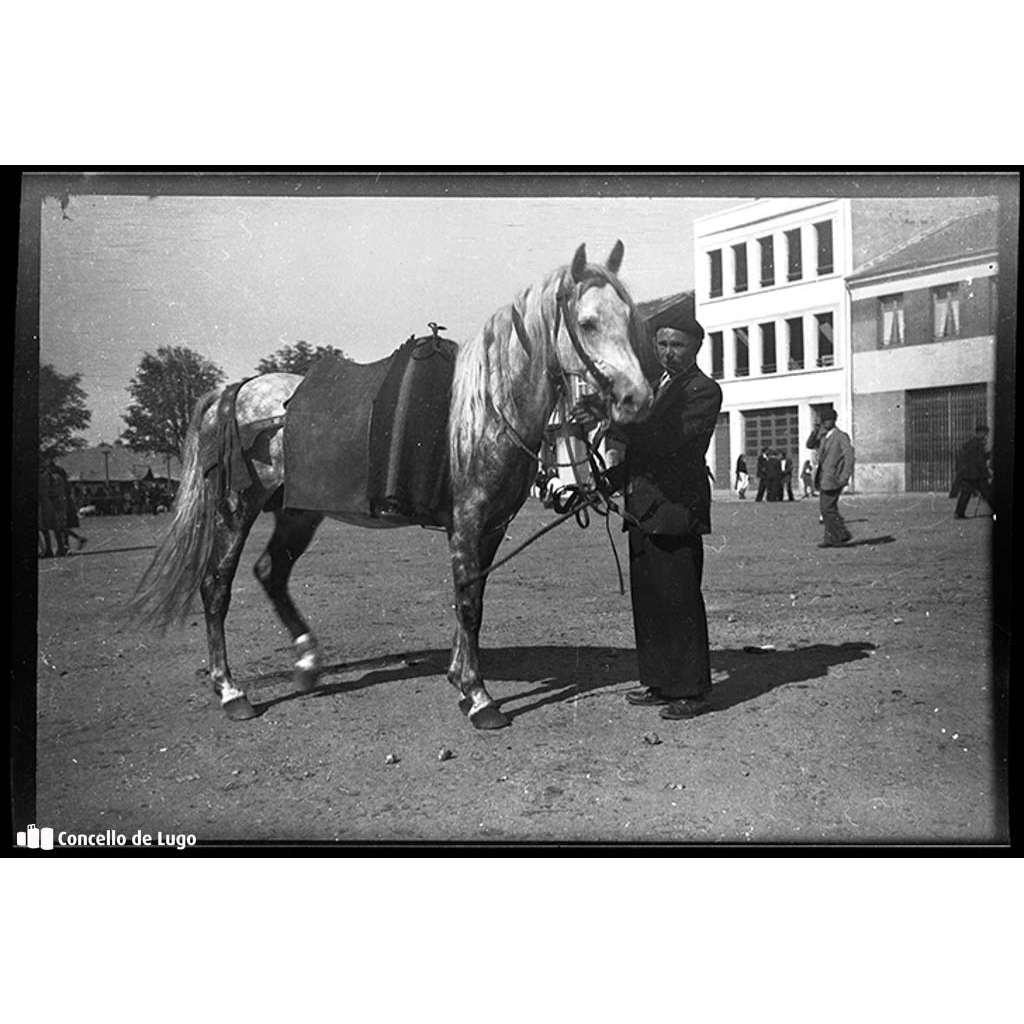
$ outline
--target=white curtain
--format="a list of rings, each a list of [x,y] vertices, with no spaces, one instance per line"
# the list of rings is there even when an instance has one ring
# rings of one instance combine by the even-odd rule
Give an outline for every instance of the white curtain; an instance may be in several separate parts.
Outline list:
[[[935,337],[939,338],[959,334],[960,328],[959,293],[954,289],[946,289],[935,293]]]
[[[904,338],[904,310],[901,303],[894,302],[883,304],[883,322],[882,341],[886,345],[903,343]]]

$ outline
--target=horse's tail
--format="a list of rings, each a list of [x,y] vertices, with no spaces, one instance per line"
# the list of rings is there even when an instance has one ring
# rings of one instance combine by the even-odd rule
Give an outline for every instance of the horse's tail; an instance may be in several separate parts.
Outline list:
[[[202,581],[214,538],[216,495],[208,488],[200,455],[200,432],[204,415],[220,395],[213,391],[197,401],[183,447],[181,481],[171,509],[172,519],[168,530],[130,601],[129,614],[136,622],[164,629],[173,624],[182,624],[190,612],[192,601]]]

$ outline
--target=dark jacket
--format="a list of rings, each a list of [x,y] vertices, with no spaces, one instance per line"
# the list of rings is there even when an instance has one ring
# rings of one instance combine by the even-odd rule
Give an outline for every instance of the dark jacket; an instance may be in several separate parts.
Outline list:
[[[968,440],[962,448],[959,457],[957,471],[958,477],[965,480],[987,480],[989,475],[987,462],[988,456],[985,447],[985,440],[980,437],[975,437]]]
[[[624,461],[608,472],[608,481],[614,490],[625,489],[627,520],[633,520],[645,533],[678,536],[710,533],[710,489],[705,454],[716,425],[722,399],[720,386],[694,366],[677,375],[657,392],[650,417],[642,423],[614,426],[613,431],[625,444]]]

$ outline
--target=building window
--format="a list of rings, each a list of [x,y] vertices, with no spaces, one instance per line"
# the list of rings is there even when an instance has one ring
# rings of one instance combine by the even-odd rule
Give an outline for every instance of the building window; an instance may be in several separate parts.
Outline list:
[[[801,317],[786,319],[789,345],[789,353],[788,370],[802,370],[804,366],[804,354],[803,321]]]
[[[884,296],[879,299],[879,315],[880,341],[882,346],[887,346],[904,343],[905,337],[904,305],[902,293],[888,296]]]
[[[817,241],[817,272],[819,276],[832,273],[834,269],[833,250],[833,233],[831,220],[814,224]]]
[[[815,315],[817,327],[818,350],[817,367],[829,367],[834,365],[834,344],[833,313],[824,313]]]
[[[998,330],[999,320],[998,287],[998,276],[993,276],[989,279],[990,311],[989,309],[990,321],[990,331],[995,334]]]
[[[775,323],[770,322],[760,324],[761,350],[761,370],[762,374],[771,374],[777,372],[776,338]]]
[[[734,273],[734,291],[738,293],[747,291],[748,287],[747,249],[745,243],[732,246]]]
[[[960,332],[960,301],[958,284],[932,289],[933,300],[934,325],[933,338],[938,339],[958,336]]]
[[[787,247],[787,281],[801,280],[802,276],[801,232],[798,228],[785,232]]]
[[[733,329],[735,360],[735,376],[740,377],[749,376],[749,344],[748,329],[744,327]]]
[[[758,240],[760,252],[760,283],[762,287],[768,287],[774,285],[775,281],[774,252],[774,240],[771,235]]]
[[[709,297],[713,298],[722,296],[723,292],[722,255],[721,250],[715,250],[708,253],[710,274],[710,288]]]
[[[724,375],[724,356],[723,333],[720,331],[710,333],[711,353],[711,375],[714,380],[722,379]]]

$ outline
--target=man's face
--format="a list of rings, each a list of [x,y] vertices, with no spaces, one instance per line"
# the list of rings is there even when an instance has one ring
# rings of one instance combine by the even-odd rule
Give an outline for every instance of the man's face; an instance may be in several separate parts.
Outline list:
[[[835,416],[826,416],[822,418],[822,426],[825,431],[831,430],[836,424],[836,420]]]
[[[676,374],[688,368],[695,363],[701,340],[693,336],[671,328],[663,328],[657,332],[655,342],[656,352],[660,362],[670,374]]]

